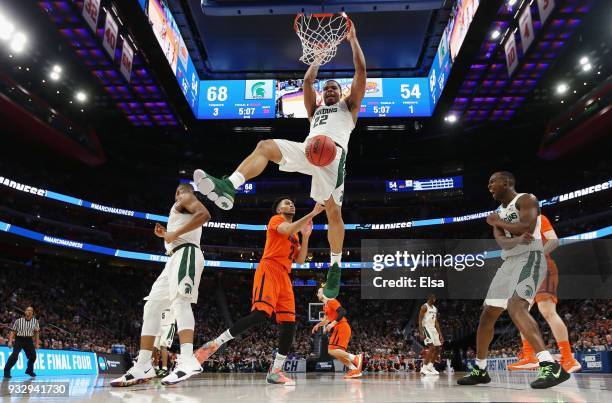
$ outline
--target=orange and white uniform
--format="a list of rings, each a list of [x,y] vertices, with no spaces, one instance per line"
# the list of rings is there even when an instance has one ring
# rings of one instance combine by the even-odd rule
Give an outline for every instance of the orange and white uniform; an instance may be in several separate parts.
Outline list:
[[[347,317],[342,317],[334,327],[329,338],[328,349],[331,350],[338,349],[347,350],[348,345],[351,335],[351,329],[346,318]],[[329,299],[324,305],[323,309],[327,319],[330,322],[337,320],[338,316],[338,312],[337,311],[341,306],[337,299]]]
[[[289,275],[293,261],[297,257],[300,247],[299,239],[296,234],[292,235],[281,234],[277,230],[279,225],[286,222],[282,215],[275,215],[270,220],[267,227],[265,248],[263,256],[255,272],[252,293],[252,310],[259,310],[265,312],[269,317],[275,312],[277,322],[295,322],[295,303],[292,285]]]
[[[535,304],[550,298],[557,305],[558,269],[555,262],[548,253],[546,254],[547,266],[547,272],[545,277],[535,296]],[[546,232],[553,230],[553,228],[547,216],[541,215],[541,227],[540,229],[542,237],[542,241],[545,246],[547,240],[545,236]]]

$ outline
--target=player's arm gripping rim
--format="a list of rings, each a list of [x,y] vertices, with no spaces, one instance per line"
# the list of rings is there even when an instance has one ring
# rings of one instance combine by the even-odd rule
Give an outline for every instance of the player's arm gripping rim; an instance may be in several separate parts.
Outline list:
[[[313,63],[308,69],[304,77],[302,88],[303,88],[304,98],[304,103],[309,121],[311,120],[317,107],[316,102],[316,92],[314,89],[314,82],[317,76],[319,66]]]
[[[312,211],[300,219],[294,222],[283,222],[277,226],[277,230],[280,234],[287,235],[291,235],[295,234],[299,231],[318,214],[325,210],[325,207],[317,203],[314,207]]]
[[[353,116],[353,120],[357,121],[357,116],[360,110],[361,102],[365,95],[366,84],[367,80],[366,67],[366,63],[364,55],[356,36],[356,29],[354,24],[351,20],[352,25],[346,39],[350,44],[352,49],[353,61],[355,69],[355,73],[352,81],[350,93],[346,100],[347,105]]]
[[[176,207],[181,211],[191,214],[190,219],[182,226],[171,232],[166,231],[164,227],[158,223],[155,227],[155,234],[159,237],[164,238],[165,243],[170,243],[177,239],[181,235],[202,226],[204,224],[209,221],[211,217],[210,213],[206,208],[196,197],[194,193],[190,192],[186,193],[181,193],[178,198]]]
[[[301,235],[301,244],[298,255],[295,259],[295,263],[302,264],[305,262],[308,252],[308,246],[309,238],[312,232],[313,226],[312,219],[300,230]]]
[[[423,304],[419,312],[418,325],[419,329],[419,333],[421,340],[425,340],[425,334],[423,324],[423,318],[427,311],[427,308]]]

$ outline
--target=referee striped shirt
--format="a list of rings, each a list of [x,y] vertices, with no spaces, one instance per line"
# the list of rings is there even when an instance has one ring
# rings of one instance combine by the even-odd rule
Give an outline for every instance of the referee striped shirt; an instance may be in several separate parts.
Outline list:
[[[13,325],[12,330],[15,331],[18,337],[33,337],[35,331],[39,331],[40,329],[38,320],[34,318],[27,320],[23,317],[16,320]]]

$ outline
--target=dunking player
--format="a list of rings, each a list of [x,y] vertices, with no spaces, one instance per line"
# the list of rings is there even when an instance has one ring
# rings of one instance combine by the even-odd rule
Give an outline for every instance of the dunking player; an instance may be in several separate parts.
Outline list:
[[[164,239],[166,251],[171,256],[160,275],[154,283],[144,305],[143,322],[141,333],[140,350],[136,364],[122,376],[111,381],[111,386],[128,386],[148,381],[156,375],[151,363],[151,358],[155,338],[161,331],[161,312],[170,308],[177,323],[181,351],[178,360],[178,364],[170,374],[162,379],[162,384],[169,385],[185,380],[203,370],[193,355],[193,335],[195,322],[191,304],[197,303],[199,282],[204,266],[204,258],[199,246],[203,224],[211,218],[208,210],[198,201],[190,184],[183,183],[178,186],[175,195],[175,202],[170,212],[167,229],[157,223],[154,231],[155,235]]]
[[[344,225],[341,212],[341,206],[343,199],[346,156],[350,135],[355,126],[366,86],[366,65],[364,56],[357,39],[355,25],[353,23],[347,37],[352,49],[355,72],[349,95],[343,99],[339,83],[333,80],[327,80],[323,90],[323,105],[317,106],[316,95],[313,85],[320,66],[312,65],[306,72],[303,85],[304,101],[310,123],[310,132],[306,139],[323,134],[329,136],[337,145],[336,159],[329,165],[321,168],[310,164],[305,155],[306,142],[301,143],[278,139],[260,141],[255,149],[228,178],[218,179],[201,170],[194,171],[194,181],[199,191],[213,200],[218,207],[228,210],[233,207],[235,190],[248,180],[259,175],[266,167],[269,161],[277,163],[281,171],[301,173],[312,176],[311,192],[310,196],[318,203],[324,205],[329,225],[328,236],[331,252],[331,271],[340,276],[339,264],[341,260],[344,235]],[[331,293],[328,297],[333,298],[338,295]],[[337,287],[328,287],[331,291]]]
[[[469,375],[458,380],[458,385],[474,385],[491,381],[487,371],[487,352],[494,333],[494,324],[503,311],[507,309],[512,321],[533,347],[539,362],[539,375],[530,385],[535,389],[549,388],[567,380],[570,376],[552,357],[545,347],[538,325],[528,311],[532,300],[546,273],[546,260],[544,256],[541,238],[541,221],[538,201],[534,195],[515,192],[515,177],[509,172],[495,172],[490,178],[488,187],[495,200],[501,202],[499,209],[487,217],[487,223],[492,226],[495,239],[502,249],[503,263],[492,280],[484,305],[477,332],[477,353],[476,364]]]
[[[435,295],[430,294],[426,303],[422,305],[419,314],[419,330],[420,336],[426,346],[428,346],[428,352],[421,370],[421,374],[426,375],[438,375],[439,373],[435,368],[433,364],[439,352],[441,346],[444,341],[439,326],[439,322],[437,318],[438,311],[434,304],[436,300]]]
[[[546,276],[535,296],[535,302],[542,315],[550,327],[557,342],[561,355],[561,364],[567,373],[578,372],[581,368],[580,363],[574,358],[569,341],[568,332],[566,325],[556,311],[557,300],[558,270],[555,261],[551,258],[550,253],[558,247],[559,243],[558,238],[550,222],[546,216],[541,215],[541,229],[542,239],[544,243],[543,251],[547,260],[547,271]],[[522,359],[515,363],[508,365],[508,370],[521,370],[537,368],[538,364],[533,348],[524,336],[521,335],[523,347],[522,349],[523,355]]]
[[[155,339],[154,346],[161,356],[161,368],[155,370],[158,377],[163,378],[169,375],[168,366],[168,349],[172,346],[176,330],[176,322],[172,314],[171,309],[168,308],[161,313],[161,329],[159,334]],[[159,360],[154,353],[154,362],[157,366]]]
[[[294,222],[295,208],[293,201],[288,198],[280,198],[273,205],[274,216],[270,220],[267,227],[266,240],[263,256],[256,270],[253,283],[251,313],[247,316],[240,319],[229,329],[197,350],[195,355],[201,364],[218,350],[221,345],[233,339],[246,330],[259,324],[263,323],[275,313],[277,323],[280,325],[279,346],[273,365],[266,377],[266,382],[272,384],[295,385],[294,381],[286,376],[282,371],[282,367],[292,344],[295,333],[295,303],[292,285],[289,275],[293,261],[301,264],[305,261],[308,251],[308,242],[312,229],[312,219],[324,210],[323,206],[317,203],[312,211],[300,219]],[[297,234],[299,231],[302,235],[301,247]]]
[[[345,379],[362,377],[362,372],[363,354],[359,354],[355,355],[348,353],[347,349],[351,334],[351,329],[346,318],[346,310],[342,307],[337,299],[331,299],[324,296],[325,283],[318,289],[317,298],[324,303],[323,309],[325,314],[324,319],[313,327],[312,332],[313,334],[323,327],[324,333],[330,333],[328,347],[328,351],[330,355],[344,363],[349,370],[345,377]]]

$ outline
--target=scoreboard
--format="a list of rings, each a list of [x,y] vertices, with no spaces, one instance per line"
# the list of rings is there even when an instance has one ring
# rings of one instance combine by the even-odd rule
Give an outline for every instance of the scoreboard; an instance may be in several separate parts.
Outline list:
[[[462,176],[454,176],[454,177],[427,179],[420,179],[412,180],[414,179],[400,180],[386,181],[386,191],[389,193],[402,192],[425,191],[443,190],[452,189],[459,189],[463,187],[463,181]]]
[[[252,182],[246,182],[241,186],[235,191],[239,194],[256,194],[256,184]]]
[[[361,104],[359,117],[424,117],[431,116],[431,105],[428,90],[428,80],[424,78],[367,78],[365,94]],[[278,117],[307,118],[307,113],[304,104],[303,92],[301,86],[301,80],[294,80],[277,82],[277,99]],[[343,94],[350,93],[352,78],[334,78],[340,85]],[[315,80],[314,88],[317,93],[317,100],[319,104],[323,102],[321,96],[326,79]]]
[[[275,80],[201,80],[200,84],[198,108],[196,118],[201,119],[239,119],[262,118],[275,118]]]

